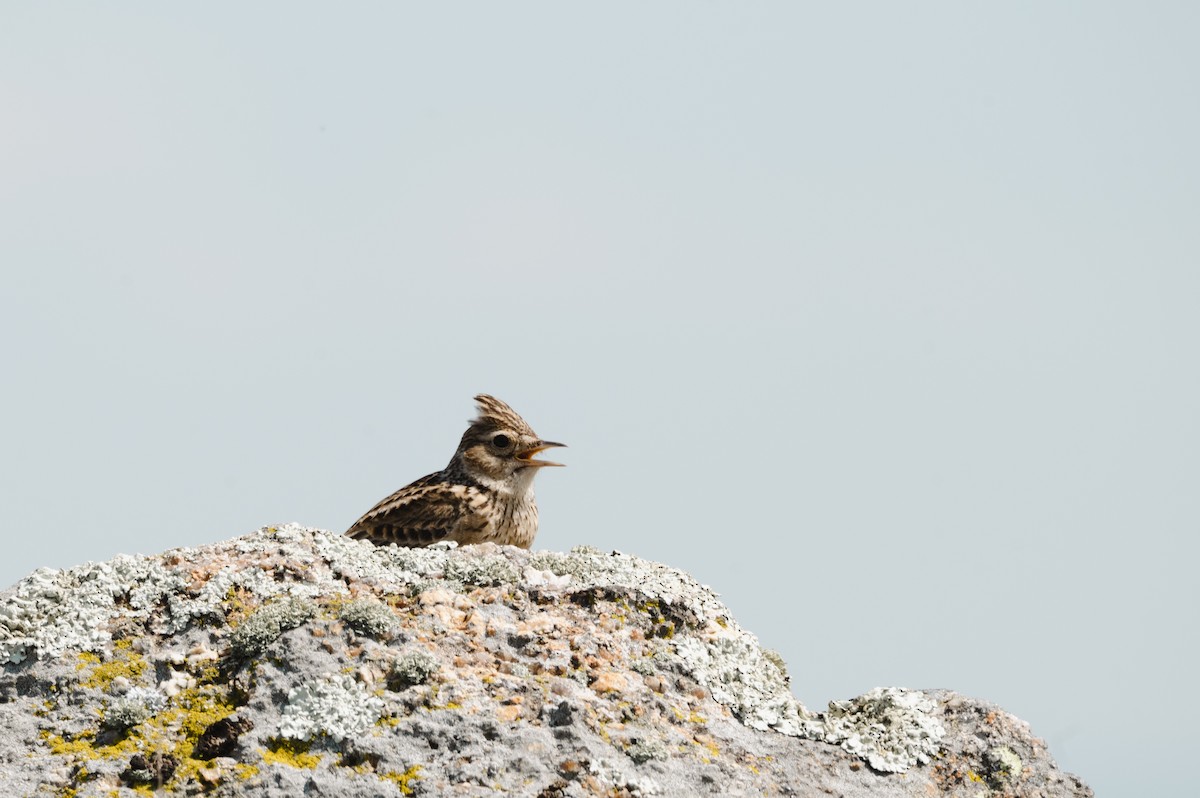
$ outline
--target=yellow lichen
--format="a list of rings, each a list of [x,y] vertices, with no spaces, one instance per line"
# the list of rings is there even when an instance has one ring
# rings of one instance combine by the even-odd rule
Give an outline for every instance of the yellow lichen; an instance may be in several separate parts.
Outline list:
[[[650,633],[657,637],[665,639],[673,638],[675,631],[675,623],[667,618],[662,611],[661,603],[656,600],[648,600],[636,606],[638,610],[649,615],[654,626]]]
[[[255,765],[239,762],[234,765],[234,771],[238,778],[243,780],[247,780],[258,774],[259,768]]]
[[[95,731],[84,730],[70,739],[44,730],[38,734],[53,755],[68,757],[79,763],[102,759],[126,758],[139,750],[137,743],[129,737],[125,737],[110,745],[95,745]],[[59,795],[74,795],[75,785],[79,785],[89,777],[89,770],[81,764],[72,777],[72,784],[64,788]]]
[[[450,701],[443,704],[427,704],[426,707],[429,711],[452,710],[458,710],[462,708],[462,704],[458,702]]]
[[[249,616],[255,607],[255,598],[252,592],[242,586],[232,585],[226,592],[223,603],[226,620],[231,628],[239,624]]]
[[[200,736],[214,723],[232,714],[235,708],[229,701],[225,688],[209,684],[185,690],[171,699],[166,709],[104,745],[96,745],[96,731],[86,730],[69,738],[44,731],[40,734],[52,754],[71,758],[81,763],[99,759],[126,759],[134,753],[161,753],[173,755],[179,762],[171,781],[177,783],[192,779],[201,768],[211,764],[191,757]],[[120,647],[126,654],[125,659],[96,666],[88,680],[102,681],[137,672],[146,662],[126,646]],[[153,795],[153,790],[140,784],[136,789],[147,795]]]
[[[672,706],[671,708],[676,719],[681,722],[685,722],[696,724],[704,724],[708,722],[706,717],[694,711],[684,712],[677,706]]]
[[[397,785],[403,795],[412,795],[414,792],[411,782],[419,779],[420,765],[414,765],[402,773],[392,772],[387,772],[379,773],[379,779],[389,781]]]
[[[64,756],[90,756],[97,751],[92,742],[95,733],[91,731],[84,731],[73,739],[69,740],[59,735],[54,735],[44,729],[40,734],[41,739],[46,742],[52,754]]]
[[[180,702],[176,718],[185,737],[180,746],[182,756],[190,756],[198,739],[210,726],[232,714],[236,708],[225,701],[224,697],[198,690],[189,690],[179,694]]]
[[[264,761],[269,763],[286,765],[298,769],[315,769],[321,761],[321,755],[309,753],[310,743],[284,738],[277,738],[272,741],[267,749],[259,749]]]
[[[104,663],[97,654],[90,652],[79,652],[77,670],[83,671],[91,668],[90,672],[82,682],[83,687],[94,688],[109,691],[115,679],[122,677],[132,681],[138,681],[148,668],[148,664],[143,656],[132,649],[132,640],[128,638],[115,641],[113,645],[112,658]]]
[[[429,686],[429,689],[424,701],[424,706],[428,711],[447,710],[457,710],[462,708],[461,702],[449,701],[442,703],[438,703],[441,685],[435,683]],[[381,691],[376,694],[381,695]]]

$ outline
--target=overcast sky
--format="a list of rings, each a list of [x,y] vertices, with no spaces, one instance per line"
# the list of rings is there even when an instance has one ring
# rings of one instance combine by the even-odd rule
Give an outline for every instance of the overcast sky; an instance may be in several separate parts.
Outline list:
[[[611,547],[684,568],[719,591],[742,623],[788,660],[797,696],[812,708],[883,685],[950,688],[996,702],[1030,722],[1058,760],[1104,795],[1185,795],[1195,746],[1200,484],[1200,7],[1190,3],[890,3],[264,4],[7,4],[0,14],[0,333],[4,342],[0,524],[7,544],[0,579],[7,586],[31,570],[213,542],[286,520],[342,531],[380,497],[447,462],[481,391],[506,399],[545,437],[571,444],[538,480],[542,548]]]

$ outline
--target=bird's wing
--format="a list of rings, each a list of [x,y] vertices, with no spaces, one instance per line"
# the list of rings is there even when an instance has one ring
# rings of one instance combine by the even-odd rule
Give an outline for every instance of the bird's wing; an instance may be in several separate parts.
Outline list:
[[[438,541],[474,539],[483,534],[490,522],[486,510],[487,496],[475,487],[443,481],[441,474],[431,474],[401,489],[379,502],[352,526],[346,533],[350,537],[369,540],[382,546],[391,543],[413,547],[426,546]]]

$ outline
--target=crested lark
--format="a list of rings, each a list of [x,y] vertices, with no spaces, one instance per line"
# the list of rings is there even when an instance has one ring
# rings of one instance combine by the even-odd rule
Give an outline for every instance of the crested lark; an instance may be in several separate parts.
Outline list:
[[[528,424],[504,402],[487,395],[476,395],[479,414],[464,434],[446,469],[423,477],[381,500],[345,533],[351,537],[370,540],[377,545],[426,546],[443,539],[469,545],[489,541],[529,548],[537,532],[538,518],[532,483],[540,467],[562,465],[532,458],[541,451],[564,444],[541,440]]]

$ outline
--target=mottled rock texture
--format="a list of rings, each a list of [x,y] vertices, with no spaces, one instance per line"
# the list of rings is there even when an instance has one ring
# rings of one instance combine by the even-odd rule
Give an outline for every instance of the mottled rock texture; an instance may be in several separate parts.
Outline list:
[[[156,795],[295,796],[487,795],[574,796],[704,795],[1091,796],[1078,778],[1060,772],[1026,724],[994,706],[949,693],[886,688],[811,713],[792,698],[780,658],[739,627],[713,592],[678,570],[623,554],[582,547],[565,554],[493,546],[417,549],[382,547],[291,524],[213,545],[32,574],[0,597],[0,795],[72,797]]]

